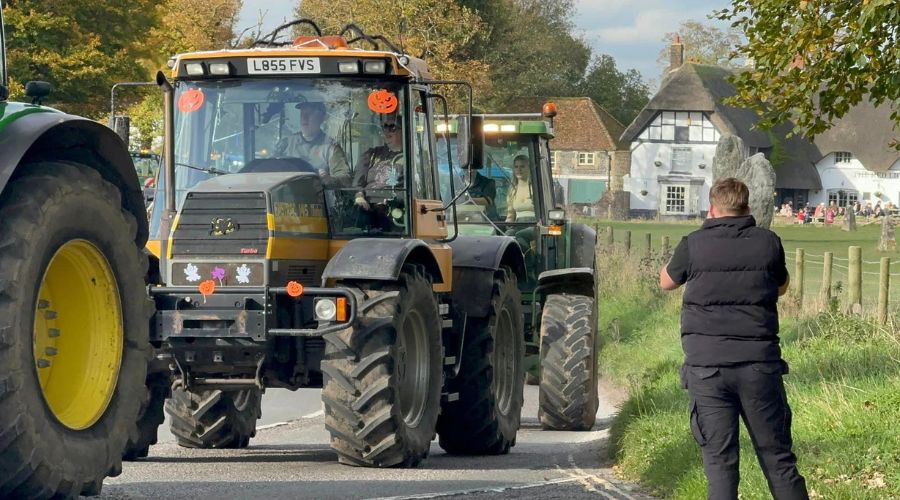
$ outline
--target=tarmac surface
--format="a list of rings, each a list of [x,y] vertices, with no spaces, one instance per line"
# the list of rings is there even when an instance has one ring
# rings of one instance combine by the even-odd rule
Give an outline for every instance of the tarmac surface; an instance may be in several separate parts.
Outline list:
[[[637,487],[614,478],[608,455],[609,425],[620,395],[601,387],[601,405],[594,430],[587,432],[542,431],[537,418],[537,386],[526,386],[522,425],[515,446],[508,455],[468,457],[447,455],[434,441],[429,456],[417,469],[370,469],[340,465],[329,446],[329,436],[325,428],[319,390],[309,389],[292,392],[284,390],[268,390],[263,399],[263,418],[259,421],[257,434],[248,448],[241,450],[199,450],[182,448],[176,445],[165,423],[160,430],[160,443],[150,448],[150,456],[137,462],[125,463],[121,476],[106,479],[100,499],[162,498],[181,499],[376,499],[457,498],[479,499],[508,498],[579,499],[583,498],[650,499]]]

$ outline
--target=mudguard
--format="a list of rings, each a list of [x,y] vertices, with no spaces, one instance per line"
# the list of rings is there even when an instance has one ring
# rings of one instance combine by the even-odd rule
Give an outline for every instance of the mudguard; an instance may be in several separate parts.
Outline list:
[[[569,268],[546,271],[541,273],[538,278],[538,286],[536,290],[545,296],[554,293],[567,293],[595,297],[595,276],[594,269],[587,267],[581,267],[579,268]]]
[[[510,267],[521,283],[527,280],[523,254],[515,238],[504,236],[459,236],[449,244],[453,251],[453,295],[454,308],[470,316],[483,317],[487,315],[493,291],[493,274],[503,266]]]
[[[121,190],[124,208],[133,214],[138,224],[136,243],[143,248],[148,238],[148,226],[143,197],[134,166],[126,147],[119,136],[109,128],[90,120],[41,107],[6,103],[6,106],[22,107],[13,113],[5,112],[0,137],[0,196],[19,165],[43,161],[73,161],[96,168],[103,178]]]
[[[420,239],[387,239],[361,238],[349,241],[326,265],[322,277],[324,287],[327,280],[363,279],[389,281],[397,280],[405,263],[423,264],[435,283],[443,283],[444,279],[439,265],[430,248]]]

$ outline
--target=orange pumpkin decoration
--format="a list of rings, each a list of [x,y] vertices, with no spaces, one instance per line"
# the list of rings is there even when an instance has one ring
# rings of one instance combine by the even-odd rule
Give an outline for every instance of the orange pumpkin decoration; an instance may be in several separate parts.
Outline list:
[[[303,285],[295,281],[290,281],[287,285],[286,290],[287,288],[287,293],[290,297],[295,298],[300,297],[303,293],[304,289]]]
[[[399,102],[397,96],[392,92],[385,89],[381,89],[370,93],[368,97],[368,106],[373,112],[381,114],[388,114],[393,113],[397,109]]]
[[[205,101],[205,96],[200,89],[193,88],[187,90],[179,97],[178,104],[179,110],[184,113],[191,113],[200,109],[203,105]]]
[[[216,288],[216,284],[214,280],[207,280],[202,282],[198,287],[200,293],[205,297],[213,294]]]

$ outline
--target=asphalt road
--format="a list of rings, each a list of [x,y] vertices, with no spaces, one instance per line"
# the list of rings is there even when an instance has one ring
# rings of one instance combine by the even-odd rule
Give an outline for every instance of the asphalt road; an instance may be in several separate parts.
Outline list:
[[[614,478],[607,457],[608,427],[613,410],[608,394],[598,413],[598,423],[591,432],[556,432],[542,431],[536,417],[537,387],[527,386],[522,426],[515,446],[507,456],[461,457],[446,455],[434,441],[430,456],[416,469],[369,469],[339,465],[329,446],[329,436],[324,427],[318,390],[303,390],[292,393],[284,390],[269,390],[264,397],[262,418],[257,435],[245,450],[192,450],[178,447],[167,430],[161,429],[160,443],[151,448],[149,458],[126,464],[120,476],[106,480],[101,498],[116,499],[146,498],[223,499],[337,499],[466,497],[470,499],[493,498],[540,498],[569,500],[582,498],[649,499],[635,487]]]

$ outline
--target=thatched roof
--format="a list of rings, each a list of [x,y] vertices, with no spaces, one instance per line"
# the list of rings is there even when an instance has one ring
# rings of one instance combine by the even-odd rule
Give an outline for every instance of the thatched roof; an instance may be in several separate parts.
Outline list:
[[[753,110],[725,105],[722,100],[735,94],[735,88],[726,78],[732,74],[730,70],[716,66],[687,63],[668,73],[656,94],[623,133],[621,140],[628,143],[633,142],[660,111],[704,111],[721,133],[735,135],[741,138],[747,146],[763,150],[770,150],[776,147],[775,141],[780,142],[785,155],[783,163],[776,168],[776,186],[780,188],[807,189],[821,189],[821,182],[814,165],[821,157],[814,144],[802,137],[784,138],[791,128],[790,124],[775,128],[771,132],[753,129],[759,118]]]
[[[558,115],[553,119],[555,136],[550,145],[554,150],[585,151],[603,151],[628,150],[628,144],[619,140],[625,127],[610,114],[588,97],[518,97],[511,100],[504,110],[505,113],[517,113],[540,112],[543,104],[548,101],[557,103]]]
[[[900,152],[890,146],[892,141],[900,141],[900,130],[894,128],[894,123],[890,116],[892,111],[890,105],[886,103],[876,107],[870,102],[866,100],[851,108],[843,118],[833,124],[831,129],[816,137],[814,141],[823,156],[839,151],[851,152],[867,170],[886,171],[900,158]]]

